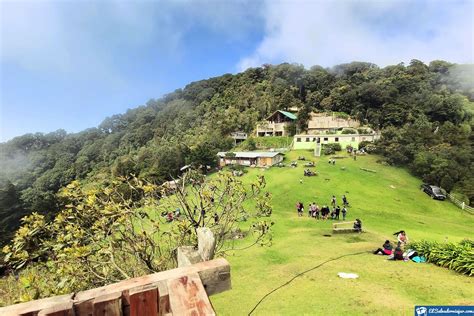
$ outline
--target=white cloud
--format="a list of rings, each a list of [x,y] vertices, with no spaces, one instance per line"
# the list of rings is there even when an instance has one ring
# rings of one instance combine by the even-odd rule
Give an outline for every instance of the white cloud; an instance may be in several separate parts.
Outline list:
[[[357,60],[373,62],[382,66],[402,62],[408,62],[412,59],[419,59],[428,62],[435,59],[443,59],[454,62],[463,63],[474,62],[473,49],[473,2],[448,2],[444,3],[436,1],[421,2],[399,1],[296,1],[290,2],[269,0],[265,2],[264,17],[266,25],[264,38],[252,54],[241,59],[237,66],[240,71],[252,66],[258,66],[264,63],[293,62],[301,63],[306,66],[319,65],[328,66]]]
[[[248,0],[224,2],[204,1],[96,1],[0,1],[0,59],[2,63],[10,63],[31,71],[79,76],[89,79],[98,76],[100,80],[119,77],[121,60],[128,58],[133,59],[142,52],[147,51],[156,59],[169,60],[176,62],[185,51],[185,36],[199,28],[199,32],[213,32],[226,35],[229,40],[239,41],[244,39],[254,25],[255,14],[246,10],[259,7]]]

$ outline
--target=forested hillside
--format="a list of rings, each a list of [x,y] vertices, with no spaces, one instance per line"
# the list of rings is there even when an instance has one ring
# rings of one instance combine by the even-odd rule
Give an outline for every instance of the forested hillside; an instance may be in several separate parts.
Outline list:
[[[327,69],[317,66],[307,69],[300,65],[286,64],[249,69],[236,75],[226,74],[222,76],[192,83],[157,100],[152,99],[145,105],[105,119],[98,127],[70,135],[61,130],[47,134],[40,133],[23,135],[0,145],[0,238],[3,243],[18,225],[21,217],[34,211],[44,214],[55,214],[60,207],[56,192],[76,178],[91,181],[100,178],[132,174],[159,183],[176,176],[183,165],[192,163],[198,166],[215,165],[215,152],[232,148],[231,132],[239,130],[251,133],[257,123],[275,110],[295,106],[301,108],[297,124],[300,130],[304,130],[308,113],[313,110],[346,112],[383,133],[378,146],[379,152],[385,156],[388,163],[404,166],[426,181],[440,185],[448,190],[455,190],[474,202],[474,165],[472,105],[474,100],[473,65],[455,65],[442,61],[434,61],[427,65],[414,59],[408,66],[402,64],[380,68],[374,64],[357,62],[340,65]]]

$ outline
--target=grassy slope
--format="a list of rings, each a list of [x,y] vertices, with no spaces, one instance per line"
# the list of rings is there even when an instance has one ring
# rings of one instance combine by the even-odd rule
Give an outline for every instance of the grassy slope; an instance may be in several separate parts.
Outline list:
[[[272,219],[277,223],[274,227],[274,246],[267,248],[255,247],[235,254],[227,259],[231,262],[233,290],[211,297],[212,302],[219,315],[246,315],[262,296],[299,273],[334,257],[355,252],[372,250],[380,247],[385,239],[393,239],[392,233],[401,229],[406,230],[410,240],[421,239],[458,241],[466,237],[473,238],[474,217],[460,212],[452,203],[432,200],[419,190],[420,181],[403,170],[378,164],[374,156],[366,156],[354,161],[350,159],[339,159],[334,166],[328,164],[326,158],[316,159],[319,177],[302,177],[304,167],[262,170],[252,169],[244,178],[249,178],[261,173],[265,175],[269,191],[273,193],[274,212]],[[330,315],[371,313],[389,315],[413,315],[414,304],[474,304],[474,279],[433,265],[386,261],[384,257],[367,253],[343,258],[329,263],[296,279],[289,285],[269,296],[254,313],[260,315],[278,315],[325,314]],[[323,234],[330,234],[332,221],[316,221],[307,217],[297,218],[294,204],[300,199],[305,205],[305,214],[308,202],[329,203],[333,193],[339,200],[344,193],[351,204],[347,219],[361,218],[366,232],[360,235],[349,234],[324,237]],[[337,272],[356,272],[361,277],[356,280],[340,279]],[[294,151],[287,154],[288,161],[302,154],[310,159],[312,153],[305,151]],[[377,174],[361,171],[361,167],[377,170]],[[347,170],[340,170],[343,165]],[[303,178],[303,185],[298,180]]]

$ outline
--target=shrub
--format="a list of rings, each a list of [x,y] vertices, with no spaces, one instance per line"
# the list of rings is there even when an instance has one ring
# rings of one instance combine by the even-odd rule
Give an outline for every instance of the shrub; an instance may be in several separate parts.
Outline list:
[[[369,144],[371,144],[371,142],[367,141],[361,141],[358,146],[359,151],[360,150],[364,148]]]
[[[327,144],[323,144],[323,154],[325,155],[329,155],[333,154],[337,151],[341,151],[342,149],[340,144],[338,143],[329,143]]]
[[[359,134],[369,134],[370,132],[370,130],[366,128],[358,128],[357,131]]]
[[[244,149],[251,151],[255,150],[257,149],[257,145],[254,138],[253,137],[249,137],[251,138],[248,138]]]
[[[420,256],[424,256],[428,261],[442,267],[444,267],[469,276],[474,276],[474,257],[473,253],[474,249],[474,241],[466,239],[457,244],[453,243],[448,243],[440,244],[440,243],[423,240],[418,242],[412,242],[409,246],[418,252]]]
[[[357,134],[357,131],[354,129],[347,128],[342,130],[342,134]]]

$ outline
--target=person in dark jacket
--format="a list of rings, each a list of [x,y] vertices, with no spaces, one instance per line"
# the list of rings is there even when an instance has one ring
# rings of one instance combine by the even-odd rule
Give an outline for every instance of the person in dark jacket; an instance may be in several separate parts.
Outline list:
[[[356,231],[361,232],[362,230],[362,223],[360,219],[356,219],[354,223],[353,228]]]
[[[374,254],[381,255],[391,255],[392,253],[393,247],[390,242],[389,240],[386,240],[384,244],[383,243],[383,248],[378,248],[375,252],[374,250]]]
[[[393,257],[388,259],[397,260],[404,260],[403,254],[403,250],[399,247],[396,247],[394,252],[393,253]]]
[[[340,213],[341,209],[339,205],[338,205],[335,210],[335,219],[339,220],[340,218]]]

